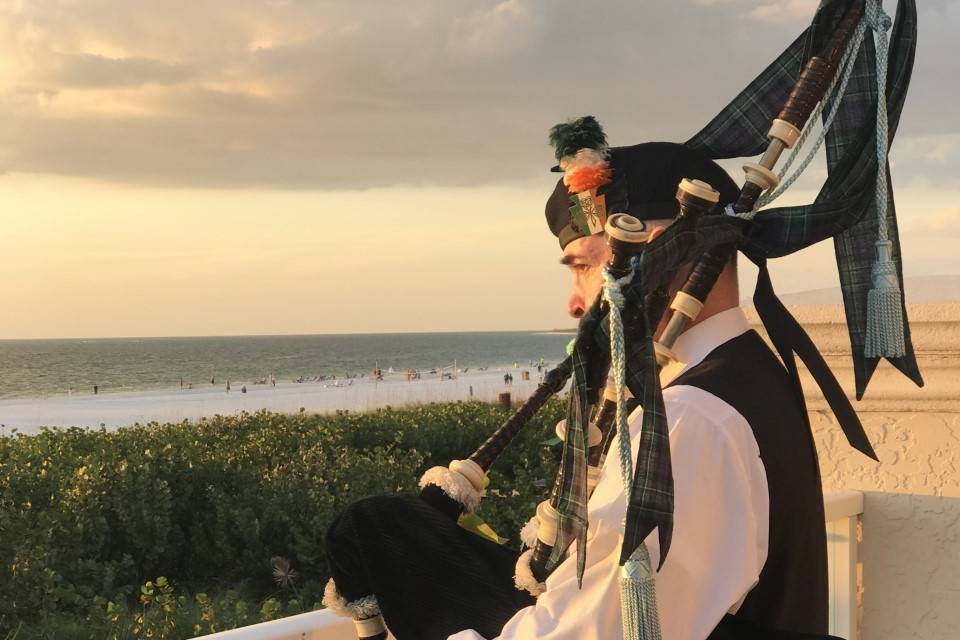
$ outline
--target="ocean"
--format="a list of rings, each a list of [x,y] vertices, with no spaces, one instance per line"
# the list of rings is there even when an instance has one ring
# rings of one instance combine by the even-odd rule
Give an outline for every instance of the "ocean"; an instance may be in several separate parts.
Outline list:
[[[92,393],[96,384],[100,393],[179,388],[181,377],[185,388],[224,385],[228,379],[235,388],[274,374],[278,383],[325,376],[369,376],[376,362],[385,375],[403,376],[408,367],[428,374],[431,370],[456,364],[461,371],[521,364],[544,362],[555,364],[563,358],[570,335],[547,332],[474,332],[466,333],[372,334],[332,335],[20,340],[0,340],[0,398],[31,398]]]

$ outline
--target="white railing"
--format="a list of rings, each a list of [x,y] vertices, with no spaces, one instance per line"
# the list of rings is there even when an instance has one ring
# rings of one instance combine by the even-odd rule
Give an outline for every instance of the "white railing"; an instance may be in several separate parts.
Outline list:
[[[857,553],[859,520],[863,510],[863,493],[855,491],[839,491],[825,494],[825,508],[828,548],[830,624],[830,634],[851,640],[858,640],[857,625],[858,602]],[[201,640],[356,640],[356,632],[353,623],[326,610],[320,610],[205,636]]]
[[[860,523],[864,501],[863,493],[858,491],[838,491],[825,494],[825,510],[827,534],[829,593],[829,631],[833,635],[850,640],[859,640],[858,617],[860,591],[858,577],[858,551]]]
[[[292,616],[285,618],[204,636],[201,640],[357,640],[357,634],[352,621],[336,615],[328,610],[320,610]]]

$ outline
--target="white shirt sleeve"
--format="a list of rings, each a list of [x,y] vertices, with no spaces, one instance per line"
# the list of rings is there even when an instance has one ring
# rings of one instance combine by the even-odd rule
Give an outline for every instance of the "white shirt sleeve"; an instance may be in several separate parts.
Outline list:
[[[752,430],[740,413],[717,397],[696,387],[676,386],[663,390],[669,428],[675,492],[674,531],[670,553],[655,581],[663,640],[704,640],[727,612],[735,612],[748,592],[756,585],[767,554],[769,504],[766,477]],[[507,622],[497,640],[609,640],[622,638],[618,577],[618,564],[626,506],[614,441],[588,508],[590,525],[587,536],[587,562],[581,590],[577,586],[574,552],[560,564],[546,582],[547,589],[532,606],[523,609]],[[633,456],[636,461],[641,423],[640,409],[631,416],[630,427]],[[659,559],[659,547],[656,530],[646,540],[655,567]],[[484,640],[474,630],[463,630],[448,640]]]

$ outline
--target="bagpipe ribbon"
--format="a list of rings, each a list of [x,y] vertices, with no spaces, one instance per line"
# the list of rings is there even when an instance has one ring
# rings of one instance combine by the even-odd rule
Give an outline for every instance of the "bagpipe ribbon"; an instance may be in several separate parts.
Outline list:
[[[877,156],[877,79],[876,56],[872,38],[866,38],[854,62],[853,72],[832,126],[826,133],[828,176],[813,204],[766,209],[756,216],[748,238],[739,248],[755,262],[787,255],[825,239],[833,237],[855,373],[856,397],[861,399],[880,359],[865,355],[868,297],[878,229],[876,191],[878,171],[889,171],[888,167],[879,167]],[[768,144],[767,131],[773,119],[777,117],[806,60],[828,38],[839,17],[851,3],[847,0],[829,0],[822,2],[810,27],[768,66],[705,127],[685,144],[703,150],[714,159],[752,156],[763,152]],[[887,76],[888,139],[892,142],[899,122],[911,76],[916,46],[916,5],[914,0],[899,0],[890,41]],[[904,323],[905,355],[886,359],[921,387],[923,383],[916,361],[908,324]],[[901,283],[902,267],[892,188],[888,185],[887,223],[892,256]],[[906,318],[905,304],[901,294],[900,306]]]
[[[766,262],[758,263],[759,270],[757,284],[753,300],[755,308],[786,368],[803,414],[807,418],[803,391],[794,355],[802,361],[822,392],[851,446],[874,460],[878,459],[858,417],[845,393],[810,337],[777,297],[773,289]]]

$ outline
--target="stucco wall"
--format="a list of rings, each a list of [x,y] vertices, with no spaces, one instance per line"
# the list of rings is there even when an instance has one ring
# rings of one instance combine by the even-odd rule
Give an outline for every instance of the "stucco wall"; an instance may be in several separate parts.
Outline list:
[[[960,305],[949,308],[928,306],[912,308],[914,338],[926,387],[919,389],[883,362],[863,401],[854,403],[881,461],[873,462],[849,447],[834,419],[809,379],[804,380],[812,426],[817,440],[824,490],[851,489],[865,491],[862,541],[860,551],[862,578],[861,638],[865,640],[960,640]],[[794,310],[824,353],[846,391],[853,393],[852,370],[845,344],[845,325],[840,323],[840,309],[811,311],[800,308]]]
[[[821,412],[810,412],[817,441],[825,490],[845,488],[865,491],[863,537],[860,549],[863,587],[861,629],[863,640],[903,640],[915,638],[929,640],[955,640],[960,638],[960,413],[864,412],[860,415],[881,462],[877,464],[850,450],[832,417]]]

